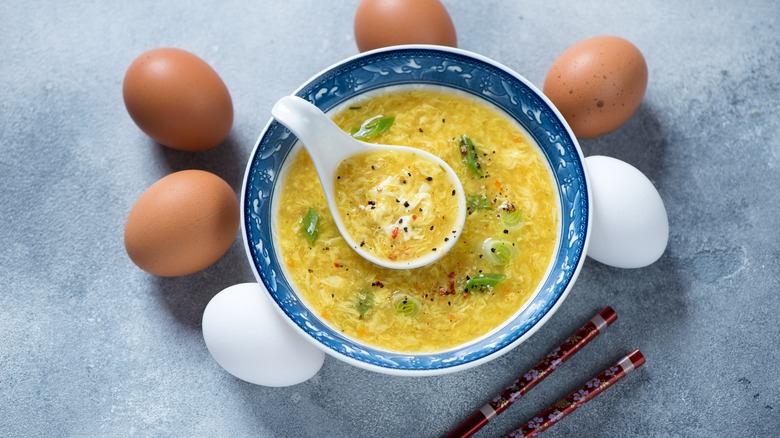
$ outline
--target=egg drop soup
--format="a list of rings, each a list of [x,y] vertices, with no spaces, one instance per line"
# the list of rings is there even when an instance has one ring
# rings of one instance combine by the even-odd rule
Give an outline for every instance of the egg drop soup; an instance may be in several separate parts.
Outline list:
[[[347,158],[341,163],[336,171],[335,185],[336,201],[347,234],[364,250],[378,259],[396,262],[410,261],[429,256],[437,251],[444,251],[443,246],[459,237],[459,205],[455,197],[461,189],[440,164],[417,154],[396,149],[371,151],[357,154]]]
[[[345,131],[370,142],[419,148],[439,156],[455,170],[465,191],[468,209],[464,230],[451,250],[439,261],[420,268],[405,270],[385,269],[363,259],[343,240],[333,220],[312,161],[301,146],[294,148],[283,169],[280,190],[275,199],[275,244],[287,276],[299,296],[323,320],[348,337],[380,349],[410,353],[443,351],[475,340],[495,330],[521,310],[533,296],[550,267],[560,230],[560,209],[552,174],[539,148],[512,119],[499,110],[463,93],[437,88],[410,88],[374,93],[339,107],[332,119]],[[384,250],[399,256],[408,248],[427,239],[442,240],[448,238],[446,224],[429,214],[435,205],[451,202],[454,210],[456,198],[443,196],[435,183],[444,171],[394,161],[392,154],[361,160],[337,179],[362,179],[361,185],[375,192],[361,197],[342,190],[338,197],[355,201],[349,208],[368,213],[357,226],[386,240]],[[376,217],[376,223],[366,222],[365,217]]]

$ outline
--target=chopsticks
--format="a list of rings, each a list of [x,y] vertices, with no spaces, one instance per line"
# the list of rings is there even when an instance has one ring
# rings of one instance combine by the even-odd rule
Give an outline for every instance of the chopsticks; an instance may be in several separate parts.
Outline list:
[[[634,350],[615,364],[594,377],[577,390],[571,393],[548,408],[530,419],[519,428],[507,435],[507,438],[516,438],[521,437],[525,438],[534,437],[566,416],[585,403],[604,391],[625,376],[645,363],[645,359],[639,350]]]
[[[607,306],[556,348],[539,361],[527,372],[519,377],[499,394],[485,404],[445,436],[445,438],[468,438],[534,387],[617,319],[617,315],[611,307]],[[544,418],[542,422],[527,422],[525,426],[534,425],[529,433],[536,434],[550,426],[581,404],[578,399],[585,396],[571,394],[572,399],[576,395],[578,403],[566,405],[575,407],[560,416],[556,413],[552,422],[550,418]],[[638,350],[631,353],[639,367],[645,362]],[[626,368],[619,366],[615,373],[619,374],[618,380],[627,374]],[[594,396],[608,387],[615,381],[597,391],[590,391]],[[607,372],[612,373],[612,366],[598,377]],[[625,362],[625,357],[618,365]],[[639,354],[641,362],[635,354]],[[534,419],[541,417],[535,415]],[[629,359],[629,363],[635,363]]]

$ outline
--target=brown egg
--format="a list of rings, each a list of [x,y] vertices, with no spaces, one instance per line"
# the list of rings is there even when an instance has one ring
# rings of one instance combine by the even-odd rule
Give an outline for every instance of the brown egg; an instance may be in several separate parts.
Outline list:
[[[214,174],[199,170],[184,170],[169,175],[159,180],[143,193],[131,210],[125,228],[124,240],[127,253],[133,262],[143,270],[159,276],[177,276],[190,274],[206,268],[223,256],[234,242],[239,223],[239,206],[234,192],[226,182]]]
[[[451,18],[442,3],[438,0],[362,0],[358,6],[354,20],[354,32],[358,48],[361,52],[378,48],[403,44],[430,44],[457,47],[457,40],[455,30]]]
[[[231,97],[226,86],[216,72],[204,61],[192,53],[174,48],[161,48],[145,52],[133,61],[126,73],[123,84],[123,98],[130,116],[142,131],[161,144],[178,150],[195,152],[209,149],[221,143],[231,131],[233,120],[233,109]]]
[[[639,107],[647,88],[648,76],[647,64],[641,52],[630,41],[614,36],[598,36],[581,41],[568,48],[553,62],[544,82],[544,92],[560,111],[577,137],[595,137],[613,131],[628,121]]]

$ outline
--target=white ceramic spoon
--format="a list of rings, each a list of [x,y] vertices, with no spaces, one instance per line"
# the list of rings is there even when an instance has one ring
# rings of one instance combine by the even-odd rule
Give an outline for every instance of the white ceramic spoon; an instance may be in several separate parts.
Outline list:
[[[272,107],[272,115],[280,123],[285,126],[302,142],[313,162],[325,194],[329,209],[342,236],[349,245],[362,257],[380,266],[395,269],[409,269],[427,265],[443,257],[453,246],[462,232],[467,211],[465,195],[459,179],[451,167],[439,157],[425,151],[411,147],[382,145],[367,143],[353,138],[344,132],[326,115],[318,108],[307,101],[296,96],[284,96]],[[363,249],[359,243],[350,235],[346,229],[335,199],[335,173],[340,163],[351,156],[373,150],[390,150],[396,153],[411,153],[437,164],[442,167],[456,188],[455,200],[458,204],[458,211],[453,228],[454,232],[450,238],[436,249],[419,257],[402,260],[395,260],[379,257]]]

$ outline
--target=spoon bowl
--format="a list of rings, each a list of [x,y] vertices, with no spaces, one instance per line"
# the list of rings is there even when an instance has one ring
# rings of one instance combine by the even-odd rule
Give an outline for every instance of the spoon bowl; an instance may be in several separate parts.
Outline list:
[[[455,244],[463,229],[467,210],[465,194],[460,181],[453,169],[438,156],[417,148],[402,146],[374,144],[358,140],[345,133],[325,114],[318,108],[302,98],[295,96],[284,96],[274,106],[271,112],[273,117],[292,132],[301,142],[307,151],[313,162],[322,186],[330,212],[340,233],[345,240],[359,255],[377,265],[393,269],[410,269],[425,266],[442,258]],[[369,250],[374,245],[366,245],[365,241],[358,241],[349,231],[337,201],[336,184],[337,169],[348,159],[370,152],[389,152],[394,156],[400,157],[406,154],[414,155],[414,159],[433,163],[443,169],[452,187],[452,202],[458,203],[450,237],[429,251],[406,258],[396,259],[381,256]],[[388,230],[393,229],[393,224],[384,224]],[[396,239],[397,227],[391,238]]]

